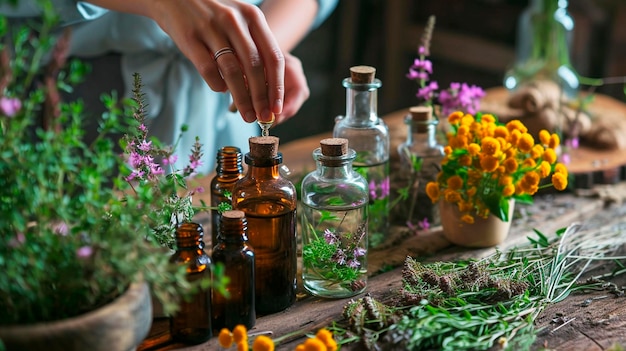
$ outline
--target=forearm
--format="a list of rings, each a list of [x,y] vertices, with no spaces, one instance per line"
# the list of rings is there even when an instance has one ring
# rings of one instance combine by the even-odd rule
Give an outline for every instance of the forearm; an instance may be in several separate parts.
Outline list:
[[[318,8],[318,4],[317,0],[266,0],[261,4],[261,8],[264,13],[268,23],[282,50],[288,52],[295,48],[309,31],[317,13]]]

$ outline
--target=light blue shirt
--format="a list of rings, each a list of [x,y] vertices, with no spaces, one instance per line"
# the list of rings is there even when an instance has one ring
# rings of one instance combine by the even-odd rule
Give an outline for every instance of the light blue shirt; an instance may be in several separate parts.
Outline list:
[[[186,164],[197,135],[203,145],[204,165],[199,169],[199,173],[208,173],[214,169],[217,150],[223,146],[237,146],[245,153],[249,151],[248,138],[259,134],[257,123],[245,123],[238,113],[230,113],[227,108],[231,103],[230,94],[214,92],[209,88],[190,61],[183,55],[165,32],[153,21],[145,17],[109,11],[81,1],[67,0],[52,0],[63,24],[73,26],[70,54],[79,57],[92,57],[114,52],[121,54],[121,71],[125,86],[125,96],[131,96],[134,73],[139,73],[142,79],[143,89],[148,107],[147,115],[151,122],[149,126],[151,134],[159,138],[163,143],[172,144],[177,140],[182,126],[187,125],[188,129],[179,142],[176,152],[178,159],[176,167],[181,170]],[[10,16],[35,16],[40,13],[34,2],[20,0],[18,8],[10,8],[6,5],[0,7],[0,12]],[[338,0],[319,0],[319,9],[311,29],[320,25],[335,8]],[[259,5],[260,0],[247,1]]]

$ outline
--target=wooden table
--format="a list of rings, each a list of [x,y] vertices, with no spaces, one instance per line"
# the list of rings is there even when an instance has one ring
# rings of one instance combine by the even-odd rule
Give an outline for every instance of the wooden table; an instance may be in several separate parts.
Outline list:
[[[407,255],[426,261],[451,261],[459,259],[483,257],[493,253],[494,248],[473,250],[460,248],[451,244],[443,237],[440,226],[412,235],[403,227],[392,227],[384,247],[371,251],[368,257],[368,270],[373,274],[368,283],[367,293],[383,301],[389,300],[401,284],[401,266]],[[604,194],[612,194],[614,198],[603,196],[601,191],[589,190],[582,196],[573,192],[555,195],[547,194],[536,197],[534,206],[515,206],[524,214],[521,219],[514,220],[509,236],[500,249],[505,249],[525,242],[535,228],[548,235],[574,222],[618,222],[626,211],[626,206],[616,202],[606,207],[611,202],[621,201],[624,197],[616,196],[617,191],[607,190]],[[561,311],[573,314],[578,311],[581,315],[574,321],[552,333],[540,336],[535,344],[537,349],[544,346],[561,350],[603,350],[616,341],[626,345],[626,306],[625,299],[603,299],[593,303],[595,315],[590,308],[565,308],[578,302],[583,297],[573,296],[551,309],[547,309],[537,322],[551,330],[551,315]],[[277,346],[277,350],[292,350],[303,341],[304,336],[341,319],[342,308],[349,299],[330,300],[313,297],[300,290],[296,303],[285,311],[257,318],[257,324],[250,332],[272,331],[273,338],[290,335],[283,343]],[[303,174],[313,169],[315,165],[311,156],[311,151],[319,145],[319,140],[331,134],[314,136],[281,146],[285,164],[295,173]],[[167,319],[156,318],[148,337],[138,350],[218,350],[216,337],[201,345],[187,346],[172,343],[169,337]],[[389,126],[392,137],[392,151],[406,137],[406,127],[402,121],[407,111],[399,111],[383,117]],[[383,267],[399,267],[377,275]],[[202,180],[207,189],[210,176]]]

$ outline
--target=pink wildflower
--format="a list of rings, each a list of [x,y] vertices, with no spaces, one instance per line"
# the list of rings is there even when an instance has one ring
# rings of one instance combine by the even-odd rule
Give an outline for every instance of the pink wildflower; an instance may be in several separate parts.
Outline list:
[[[83,259],[88,258],[93,254],[93,250],[91,246],[81,246],[76,252],[77,257]]]
[[[9,117],[13,117],[18,113],[22,106],[20,99],[14,98],[3,97],[5,96],[1,97],[0,98],[0,112],[6,116]]]

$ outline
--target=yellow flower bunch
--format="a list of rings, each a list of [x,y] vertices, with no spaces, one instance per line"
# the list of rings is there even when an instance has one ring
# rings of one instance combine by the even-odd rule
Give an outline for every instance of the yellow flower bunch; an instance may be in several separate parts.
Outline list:
[[[557,190],[564,190],[568,183],[568,169],[561,163],[557,162],[556,150],[560,143],[559,135],[543,130],[538,134],[538,143],[520,120],[513,120],[502,125],[492,114],[481,114],[471,115],[459,111],[449,114],[448,119],[451,128],[447,135],[448,145],[444,148],[445,154],[437,181],[427,183],[426,192],[433,203],[441,199],[450,203],[455,203],[462,214],[462,220],[473,224],[475,215],[485,218],[491,213],[504,221],[508,221],[509,199],[531,204],[532,197],[541,187],[553,185]],[[551,184],[542,184],[541,181],[551,175]]]
[[[232,332],[226,328],[223,328],[218,335],[219,344],[225,349],[229,349],[235,344],[237,351],[249,351],[248,335],[246,327],[242,325],[236,325]],[[314,337],[308,339],[300,345],[297,345],[294,351],[336,351],[338,346],[331,332],[326,329],[320,329]],[[274,342],[270,337],[263,335],[259,335],[254,340],[252,347],[252,351],[274,351],[275,347]]]

